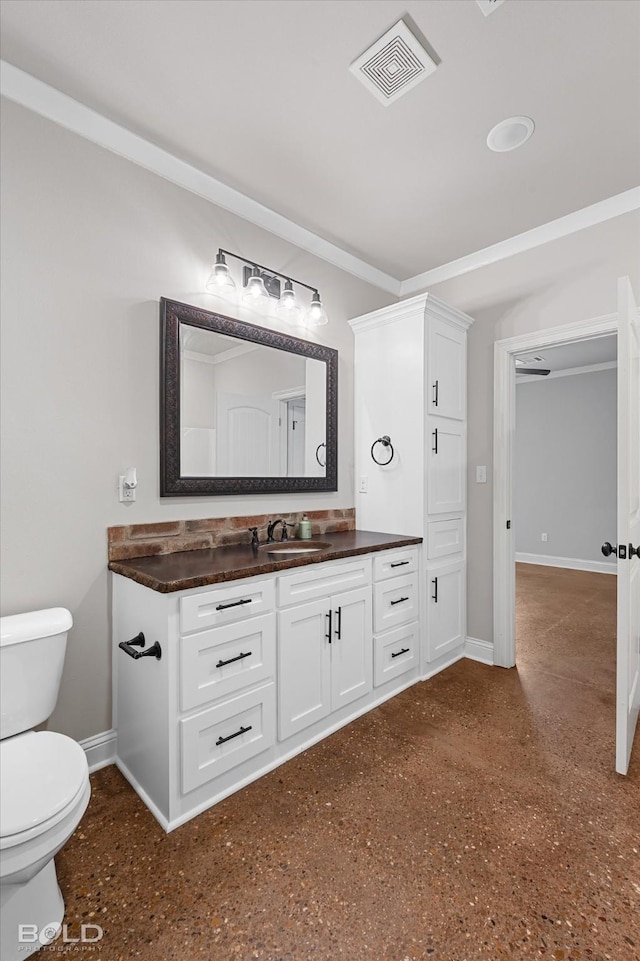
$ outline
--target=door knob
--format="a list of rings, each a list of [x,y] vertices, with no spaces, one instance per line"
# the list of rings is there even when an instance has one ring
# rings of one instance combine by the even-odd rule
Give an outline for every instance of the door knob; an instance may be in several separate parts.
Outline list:
[[[601,548],[602,553],[605,557],[609,557],[612,554],[617,554],[617,547],[612,546],[609,542],[605,542]]]

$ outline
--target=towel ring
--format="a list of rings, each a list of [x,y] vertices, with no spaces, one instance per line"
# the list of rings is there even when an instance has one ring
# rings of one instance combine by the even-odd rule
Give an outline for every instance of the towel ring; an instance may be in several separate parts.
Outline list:
[[[394,449],[389,436],[385,435],[375,440],[371,447],[371,456],[375,463],[381,466],[385,466],[393,460],[394,454]],[[390,455],[387,461],[381,461],[377,459],[374,453],[374,450],[377,444],[381,444],[384,447],[390,449]]]
[[[322,468],[326,468],[326,443],[322,441],[318,446],[315,453],[315,456],[318,463]],[[321,448],[325,448],[325,452],[324,463],[320,457],[320,452]]]

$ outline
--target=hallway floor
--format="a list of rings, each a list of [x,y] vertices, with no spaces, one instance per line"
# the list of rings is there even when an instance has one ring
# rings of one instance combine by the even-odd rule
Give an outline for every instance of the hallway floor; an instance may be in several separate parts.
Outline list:
[[[101,924],[105,936],[97,945],[55,945],[57,955],[151,961],[205,958],[214,961],[457,961],[543,958],[636,961],[640,958],[640,752],[637,745],[627,779],[614,774],[615,577],[525,565],[518,572],[518,669],[507,671],[464,660],[429,681],[413,687],[167,836],[113,766],[92,775],[93,798],[77,833],[55,860],[66,904],[69,936],[77,936],[80,922]]]

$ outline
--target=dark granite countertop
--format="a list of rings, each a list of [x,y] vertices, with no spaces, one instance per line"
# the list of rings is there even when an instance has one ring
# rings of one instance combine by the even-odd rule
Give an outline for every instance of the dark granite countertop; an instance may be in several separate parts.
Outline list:
[[[345,532],[323,534],[314,539],[328,543],[329,547],[314,553],[281,558],[263,551],[254,552],[249,545],[234,545],[211,549],[184,551],[120,561],[111,561],[108,566],[110,570],[161,593],[168,593],[260,575],[274,573],[297,567],[373,552],[421,544],[423,538],[356,530]]]

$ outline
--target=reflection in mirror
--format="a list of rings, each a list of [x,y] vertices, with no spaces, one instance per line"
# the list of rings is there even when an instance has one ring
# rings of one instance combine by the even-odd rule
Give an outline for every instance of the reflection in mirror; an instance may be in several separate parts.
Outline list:
[[[180,323],[181,393],[181,449],[180,472],[182,476],[265,477],[325,477],[325,468],[316,457],[316,449],[324,443],[326,430],[325,363],[264,345],[242,342],[232,337]]]
[[[331,491],[337,488],[337,351],[275,331],[162,298],[161,302],[160,495]]]

